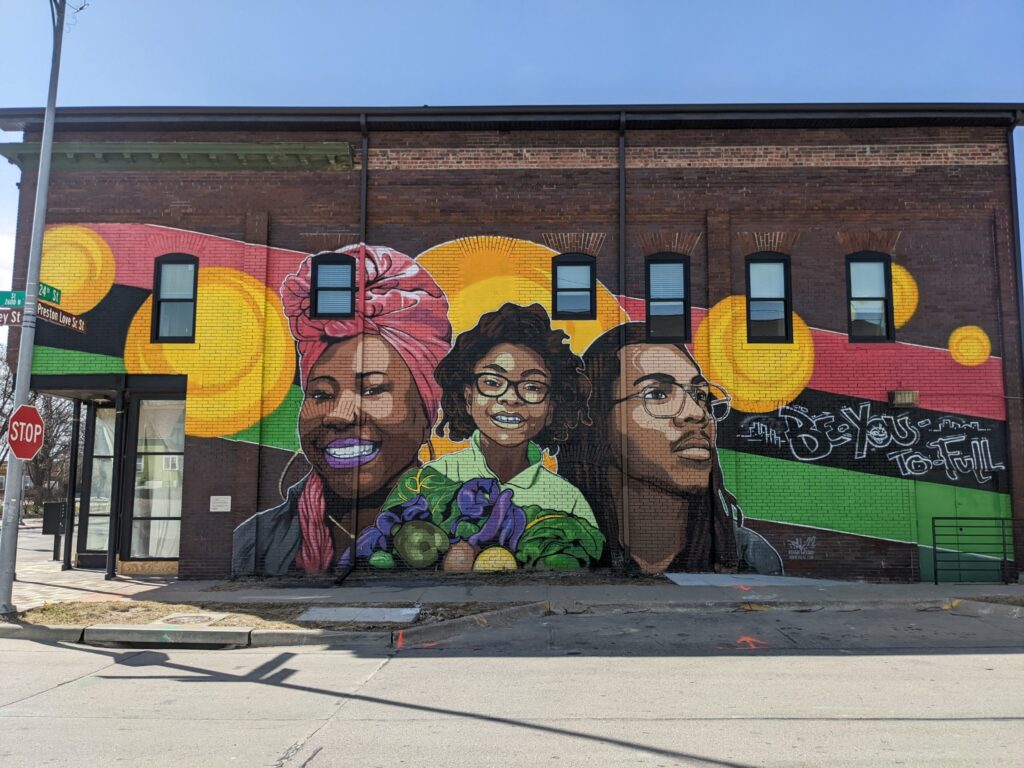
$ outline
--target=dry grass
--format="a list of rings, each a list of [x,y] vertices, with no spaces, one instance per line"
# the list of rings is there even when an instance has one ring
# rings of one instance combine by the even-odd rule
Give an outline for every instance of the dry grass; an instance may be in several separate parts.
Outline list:
[[[229,627],[251,627],[257,629],[341,629],[367,631],[392,629],[407,626],[409,624],[367,624],[307,622],[298,623],[294,619],[311,605],[293,603],[239,604],[208,602],[185,604],[138,600],[66,602],[52,603],[24,612],[19,618],[21,622],[33,624],[86,626],[97,624],[129,624],[134,625],[154,623],[168,616],[186,613],[226,613],[227,617],[215,622],[210,626]],[[417,623],[421,624],[447,620],[519,604],[515,603],[490,604],[469,602],[423,605]],[[346,604],[347,607],[387,607],[391,608],[412,607],[413,603],[395,604]],[[316,607],[327,607],[320,603],[315,603]]]

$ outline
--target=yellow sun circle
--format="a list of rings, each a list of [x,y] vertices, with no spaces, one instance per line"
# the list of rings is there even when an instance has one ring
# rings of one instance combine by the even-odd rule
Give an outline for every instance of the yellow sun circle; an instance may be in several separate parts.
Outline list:
[[[891,268],[891,273],[894,321],[896,328],[901,328],[911,319],[917,309],[919,298],[919,293],[916,281],[910,272],[903,265],[892,263]]]
[[[109,293],[115,279],[115,259],[109,246],[103,238],[93,230],[83,226],[68,225],[51,227],[45,231],[40,269],[40,281],[61,290],[60,309],[78,316],[91,310]]]
[[[251,426],[275,410],[284,400],[292,383],[295,367],[295,349],[279,297],[254,278],[240,271],[224,267],[208,267],[199,269],[194,344],[151,344],[152,298],[147,299],[135,315],[127,335],[124,354],[125,372],[143,374],[187,374],[186,430],[189,435],[207,437],[231,435]],[[265,339],[256,331],[262,324],[265,328]]]
[[[746,301],[744,296],[730,296],[713,306],[698,328],[694,340],[694,354],[706,378],[725,388],[732,395],[734,408],[747,413],[763,413],[772,411],[796,398],[809,382],[814,369],[814,346],[810,329],[795,312],[792,317],[793,343],[768,344],[747,342]]]
[[[524,305],[539,303],[551,314],[552,271],[551,262],[557,252],[543,245],[526,240],[497,236],[474,236],[447,242],[431,248],[419,255],[416,260],[427,269],[445,293],[449,302],[449,319],[453,327],[453,338],[475,326],[484,313],[496,310],[506,303]],[[579,355],[601,334],[625,320],[624,313],[615,297],[602,283],[598,282],[596,294],[596,320],[552,321],[552,327],[564,330],[569,336],[571,349]]]
[[[948,347],[954,361],[964,366],[976,366],[985,362],[991,354],[991,342],[985,331],[977,326],[961,326],[953,331],[949,338]]]

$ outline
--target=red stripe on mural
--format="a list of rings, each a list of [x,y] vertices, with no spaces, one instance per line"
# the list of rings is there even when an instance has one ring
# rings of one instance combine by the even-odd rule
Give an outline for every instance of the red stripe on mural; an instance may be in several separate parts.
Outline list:
[[[949,413],[999,420],[1006,419],[1002,359],[993,356],[980,365],[968,367],[956,363],[947,350],[902,343],[888,344],[851,344],[846,335],[812,328],[816,365],[808,387],[820,391],[862,399],[887,402],[889,390],[914,390],[919,392],[919,407]],[[640,299],[619,296],[619,301],[632,320],[643,321],[645,317],[645,301]],[[708,312],[694,307],[691,317],[691,326],[695,331]]]
[[[153,261],[160,256],[171,253],[186,253],[198,257],[201,267],[221,266],[241,270],[268,286],[276,293],[284,278],[295,271],[306,253],[260,245],[255,245],[213,235],[149,224],[83,224],[98,233],[110,247],[115,261],[115,283],[152,290],[153,284]]]

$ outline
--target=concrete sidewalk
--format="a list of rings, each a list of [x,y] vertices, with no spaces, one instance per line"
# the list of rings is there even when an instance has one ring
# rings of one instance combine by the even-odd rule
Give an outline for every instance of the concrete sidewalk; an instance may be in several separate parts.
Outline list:
[[[439,577],[435,580],[415,576],[407,580],[394,579],[368,584],[366,578],[354,584],[322,588],[295,587],[227,589],[219,588],[216,582],[177,582],[137,596],[143,599],[171,602],[278,603],[343,604],[368,603],[458,603],[549,602],[555,610],[572,610],[589,606],[628,606],[674,609],[736,608],[747,602],[784,606],[856,607],[917,606],[934,605],[953,598],[976,599],[980,597],[1011,596],[1024,597],[1024,585],[880,584],[857,582],[824,582],[819,586],[802,579],[798,584],[788,585],[783,578],[771,584],[748,583],[738,576],[733,583],[680,586],[671,582],[639,584],[521,584],[497,585]]]
[[[392,604],[549,602],[555,610],[582,610],[589,606],[663,607],[669,610],[718,608],[731,610],[747,602],[783,606],[857,607],[918,606],[935,605],[953,598],[1008,596],[1024,597],[1024,585],[884,584],[745,575],[675,574],[676,581],[640,579],[616,581],[596,572],[589,584],[587,575],[551,574],[547,583],[540,583],[537,573],[518,581],[511,575],[495,584],[495,577],[389,573],[356,574],[341,585],[325,582],[277,579],[268,582],[182,581],[169,577],[119,577],[108,582],[101,571],[82,570],[60,571],[60,563],[51,560],[52,538],[42,536],[37,523],[22,528],[19,538],[18,580],[14,592],[15,604],[22,611],[50,602],[140,599],[174,603],[216,603]]]

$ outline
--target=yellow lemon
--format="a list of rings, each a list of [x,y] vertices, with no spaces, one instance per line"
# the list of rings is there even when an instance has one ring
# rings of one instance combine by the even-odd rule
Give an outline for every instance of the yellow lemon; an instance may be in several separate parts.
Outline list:
[[[482,551],[477,557],[473,564],[473,571],[486,572],[509,571],[516,570],[518,567],[515,557],[508,549],[498,546],[492,546]]]

